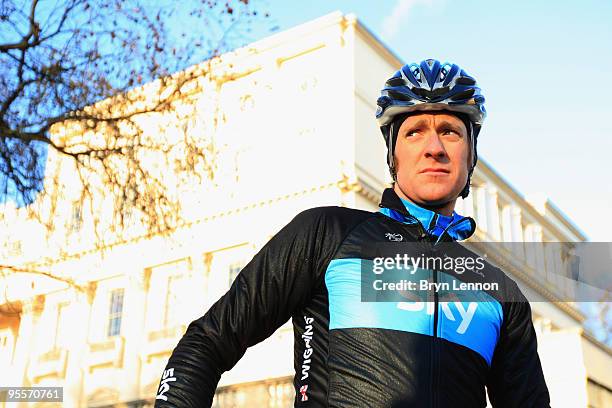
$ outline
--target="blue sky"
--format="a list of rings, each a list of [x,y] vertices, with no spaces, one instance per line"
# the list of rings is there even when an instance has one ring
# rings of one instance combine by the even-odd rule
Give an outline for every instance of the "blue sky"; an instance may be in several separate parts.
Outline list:
[[[612,184],[612,15],[612,1],[530,1],[520,0],[511,2],[466,0],[311,1],[307,2],[266,0],[261,7],[272,15],[264,25],[286,29],[336,10],[356,14],[359,20],[405,62],[431,57],[456,62],[477,78],[487,99],[488,116],[479,139],[479,154],[522,194],[543,192],[593,241],[612,241]],[[255,30],[253,40],[269,34],[263,30]]]

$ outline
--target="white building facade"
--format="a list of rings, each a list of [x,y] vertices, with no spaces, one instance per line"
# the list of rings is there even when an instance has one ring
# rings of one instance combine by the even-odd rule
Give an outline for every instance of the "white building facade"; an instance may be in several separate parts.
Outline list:
[[[304,209],[324,205],[337,205],[377,211],[380,195],[389,182],[384,143],[374,118],[375,102],[384,80],[403,63],[352,16],[334,13],[224,55],[216,69],[230,73],[213,91],[214,106],[202,106],[202,122],[215,112],[222,118],[213,133],[219,149],[219,168],[215,183],[185,189],[184,208],[191,222],[168,237],[136,237],[109,247],[102,253],[87,248],[87,240],[74,239],[63,258],[32,262],[62,276],[79,276],[85,290],[37,284],[37,275],[11,280],[9,298],[0,308],[0,384],[10,386],[64,386],[64,404],[68,407],[151,407],[167,360],[189,323],[203,314],[226,291],[240,269],[274,233]],[[531,304],[542,363],[554,407],[612,407],[612,351],[582,329],[585,317],[576,304],[561,301],[567,288],[552,275],[523,257],[498,254],[525,293],[536,293],[548,300]],[[586,240],[580,231],[548,201],[529,202],[508,184],[482,159],[474,172],[472,193],[457,205],[457,213],[474,217],[479,228],[469,243],[505,241],[544,241],[577,242]],[[215,407],[288,407],[293,405],[293,335],[289,321],[270,338],[250,349],[236,367],[222,376],[215,402]],[[7,233],[2,239],[13,263],[19,262],[27,237]]]

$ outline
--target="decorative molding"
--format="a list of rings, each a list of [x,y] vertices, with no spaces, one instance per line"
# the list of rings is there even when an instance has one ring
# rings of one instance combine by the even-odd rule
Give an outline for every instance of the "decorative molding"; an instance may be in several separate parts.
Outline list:
[[[537,279],[530,274],[526,273],[514,264],[510,258],[496,253],[487,253],[488,257],[492,259],[505,273],[510,273],[519,280],[524,283],[549,302],[553,304],[580,323],[582,323],[586,318],[584,314],[572,307],[570,302],[565,302],[560,300],[559,296],[549,290]],[[476,248],[480,248],[480,244],[485,242],[473,240],[466,243],[468,247]],[[527,265],[522,265],[525,269],[533,271],[533,269]]]
[[[188,327],[183,324],[179,325],[149,332],[147,335],[146,343],[140,355],[141,360],[147,363],[150,363],[153,357],[160,356],[170,355],[175,347],[178,340],[182,337]]]
[[[313,52],[323,48],[328,44],[322,43],[320,43],[316,45],[307,49],[301,51],[292,55],[281,57],[276,58],[276,65],[280,68],[286,62],[291,60],[302,56]]]
[[[142,282],[142,287],[145,293],[148,293],[150,286],[150,281],[152,272],[152,268],[150,267],[146,267],[142,272],[142,279],[141,284]]]
[[[113,243],[99,249],[95,248],[75,253],[67,254],[60,259],[48,259],[44,262],[38,263],[32,263],[33,267],[57,265],[72,260],[81,258],[87,255],[97,254],[101,251],[106,251],[123,245],[136,243],[156,237],[174,233],[181,230],[185,230],[194,226],[205,223],[239,213],[244,212],[285,200],[293,199],[322,190],[338,187],[342,180],[317,185],[312,187],[273,197],[266,200],[262,200],[246,205],[239,207],[230,208],[224,211],[217,213],[192,221],[187,222],[179,226],[172,230],[152,236],[148,235],[143,235],[126,240]]]
[[[521,209],[528,213],[531,218],[552,234],[558,237],[560,241],[567,241],[572,239],[568,237],[560,230],[555,226],[553,222],[543,215],[531,204],[509,183],[500,175],[485,161],[480,157],[474,173],[474,183],[481,182],[488,178],[497,189],[504,193],[509,197],[511,201],[520,206]],[[579,241],[587,240],[583,234],[575,228],[570,228],[571,224],[564,216],[558,219],[566,225],[574,234],[580,238]],[[562,216],[561,212],[556,212],[555,216]]]
[[[170,338],[176,338],[181,336],[185,333],[186,325],[182,324],[180,325],[174,326],[152,331],[149,332],[147,337],[149,342],[154,342],[158,340]]]
[[[205,268],[205,274],[207,275],[211,272],[211,268],[213,259],[213,252],[211,251],[204,253],[203,258],[203,260]]]
[[[95,343],[89,343],[89,351],[87,361],[90,374],[94,368],[102,366],[121,367],[123,366],[123,359],[125,340],[124,336],[116,336],[108,340]]]
[[[96,294],[98,282],[96,281],[92,281],[87,284],[86,292],[88,304],[91,306],[93,303]]]
[[[87,401],[87,406],[93,408],[97,407],[101,407],[114,406],[120,399],[120,392],[116,389],[108,387],[100,387],[89,394]]]
[[[582,337],[583,337],[587,340],[606,353],[611,356],[612,356],[612,347],[611,347],[597,339],[587,331],[583,330],[581,333]]]
[[[379,204],[382,193],[383,192],[371,186],[366,182],[358,176],[356,182],[351,185],[351,189],[365,198],[377,206]]]
[[[43,353],[34,358],[29,366],[28,371],[29,376],[34,383],[38,381],[40,378],[48,376],[54,376],[58,378],[65,378],[66,367],[68,358],[68,350],[64,348],[54,348]]]

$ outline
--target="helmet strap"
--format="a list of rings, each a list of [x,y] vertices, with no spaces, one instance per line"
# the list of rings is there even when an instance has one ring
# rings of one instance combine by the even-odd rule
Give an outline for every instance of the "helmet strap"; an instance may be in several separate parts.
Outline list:
[[[470,138],[471,160],[470,167],[468,171],[468,175],[466,184],[460,194],[460,196],[463,200],[465,198],[469,195],[470,189],[471,177],[477,162],[476,141],[477,134],[475,133],[473,125],[471,121],[468,121],[468,133]]]
[[[394,126],[395,124],[393,120],[390,124],[388,131],[388,155],[387,160],[389,167],[390,174],[395,183],[397,180],[397,176],[395,167],[394,156],[394,147],[395,149],[394,143],[395,139],[394,134]]]

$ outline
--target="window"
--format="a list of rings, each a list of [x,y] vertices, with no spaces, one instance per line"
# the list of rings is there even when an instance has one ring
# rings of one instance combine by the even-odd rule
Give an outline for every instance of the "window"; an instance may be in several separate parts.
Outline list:
[[[54,349],[65,346],[65,342],[67,335],[66,330],[68,326],[66,322],[67,315],[66,315],[68,308],[68,303],[59,303],[57,309],[57,313],[55,330],[54,345]]]
[[[187,258],[155,266],[150,268],[150,282],[147,297],[146,325],[148,331],[154,332],[175,327],[185,323],[190,317],[193,310],[193,283],[191,275],[188,271],[191,269],[190,260]]]
[[[123,307],[124,289],[120,288],[121,289],[116,289],[111,292],[110,306],[109,321],[107,335],[109,337],[120,335],[121,325],[122,311]]]
[[[69,227],[69,231],[72,232],[77,232],[81,229],[82,221],[82,207],[80,203],[76,202],[72,205],[71,216]]]
[[[242,260],[231,263],[229,266],[229,283],[230,287],[231,285],[239,273],[245,265],[245,262]]]
[[[167,290],[163,323],[163,327],[166,328],[171,327],[181,320],[179,315],[180,311],[182,286],[184,282],[184,275],[172,275],[168,276]]]

